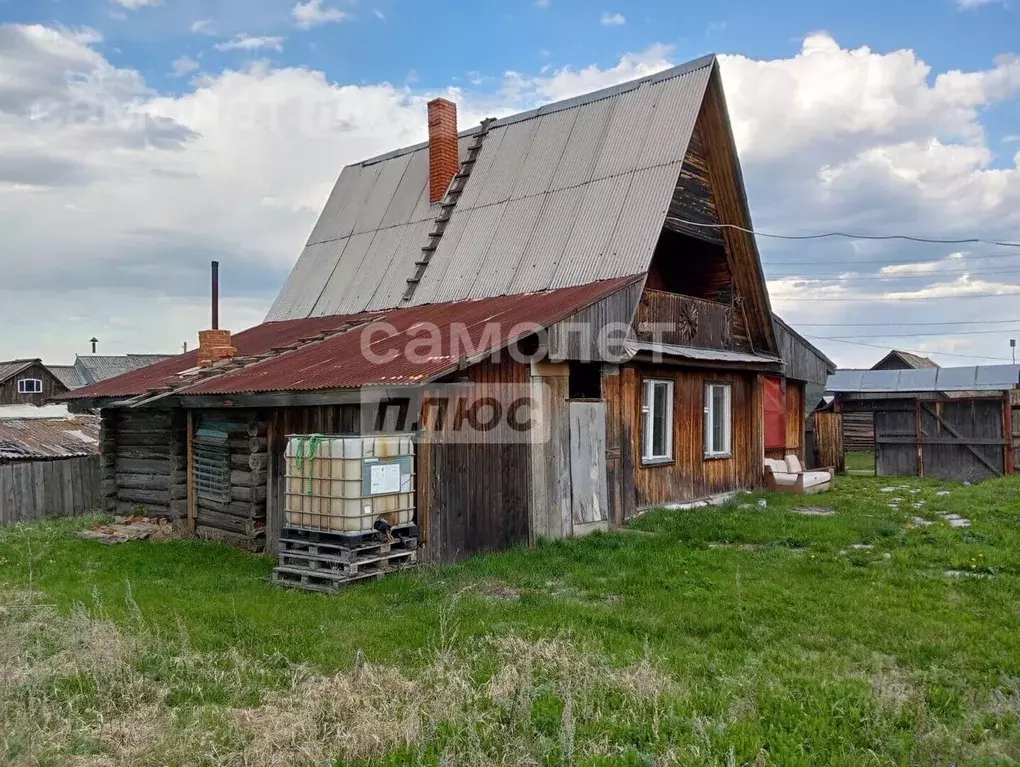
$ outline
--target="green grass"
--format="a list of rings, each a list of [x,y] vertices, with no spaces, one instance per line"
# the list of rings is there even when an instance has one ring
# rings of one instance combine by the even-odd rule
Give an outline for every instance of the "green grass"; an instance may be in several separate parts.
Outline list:
[[[5,592],[31,604],[54,604],[42,644],[22,641],[20,674],[34,679],[0,694],[0,718],[13,720],[29,703],[53,712],[54,725],[25,727],[6,742],[9,759],[23,758],[29,742],[61,765],[70,753],[98,751],[113,764],[167,764],[167,753],[190,744],[178,764],[271,764],[270,755],[290,754],[285,763],[325,764],[339,758],[386,763],[632,763],[817,765],[902,764],[1013,764],[1020,760],[1020,482],[1013,478],[967,487],[929,481],[839,477],[835,492],[818,496],[743,495],[723,508],[655,512],[635,521],[628,531],[542,545],[359,585],[335,597],[278,590],[268,584],[272,561],[212,544],[184,541],[106,546],[72,537],[85,519],[0,530],[0,581]],[[87,665],[51,674],[52,659],[83,626],[101,626],[127,648],[115,663],[123,684],[112,684]],[[123,720],[141,706],[163,725],[148,751],[129,750],[95,722]],[[317,746],[296,756],[276,739],[297,711],[313,725],[299,740]],[[391,734],[381,738],[336,700],[356,699]],[[38,623],[32,611],[0,607],[0,628]],[[970,529],[950,529],[936,513],[953,511],[973,520]],[[834,516],[803,516],[790,510],[803,504],[833,509]],[[255,725],[239,723],[231,711],[249,709]],[[360,656],[370,663],[372,684],[364,682]],[[929,527],[910,524],[914,515],[937,522]]]
[[[849,452],[845,454],[846,469],[847,473],[863,476],[875,476],[876,468],[876,457],[874,452],[867,451],[865,452]]]

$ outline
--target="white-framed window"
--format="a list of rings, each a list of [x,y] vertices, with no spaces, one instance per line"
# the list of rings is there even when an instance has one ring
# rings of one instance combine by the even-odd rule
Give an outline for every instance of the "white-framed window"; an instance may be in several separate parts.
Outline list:
[[[18,382],[18,392],[25,395],[42,393],[43,389],[41,379],[20,379]]]
[[[732,425],[731,402],[731,386],[727,384],[707,384],[705,388],[705,403],[704,412],[705,416],[704,437],[705,453],[706,457],[725,457],[731,455]]]
[[[642,461],[647,462],[670,461],[673,456],[673,398],[674,384],[671,380],[645,379],[644,384],[644,391],[642,412],[643,416],[643,438]]]

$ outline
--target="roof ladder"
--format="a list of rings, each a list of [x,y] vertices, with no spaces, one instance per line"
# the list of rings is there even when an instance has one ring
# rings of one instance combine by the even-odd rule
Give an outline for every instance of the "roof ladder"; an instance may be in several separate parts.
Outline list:
[[[459,172],[454,176],[440,206],[440,211],[434,222],[434,230],[429,234],[429,243],[422,247],[422,255],[415,263],[415,275],[406,280],[407,286],[402,298],[402,305],[406,305],[412,299],[439,244],[476,163],[484,140],[495,118],[488,118],[482,121],[480,131],[476,134],[472,143],[468,148],[465,160],[461,163]]]

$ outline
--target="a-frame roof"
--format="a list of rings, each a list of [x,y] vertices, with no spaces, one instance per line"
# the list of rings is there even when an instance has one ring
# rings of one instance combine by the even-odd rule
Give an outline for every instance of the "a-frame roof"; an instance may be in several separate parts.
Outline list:
[[[715,56],[708,56],[651,76],[497,120],[483,137],[481,150],[444,232],[410,300],[403,297],[441,209],[428,200],[428,145],[420,143],[345,167],[300,257],[267,316],[267,321],[302,319],[558,289],[647,273],[696,125],[704,123],[716,150],[718,194],[729,199],[730,223],[750,229],[750,219]],[[767,292],[753,236],[735,230],[724,232],[738,293],[748,301],[752,324],[759,326],[759,348],[775,350],[775,338]],[[461,133],[461,159],[480,128]]]
[[[567,287],[646,272],[716,59],[710,56],[645,78],[499,120],[491,125],[476,165],[412,302],[424,304]],[[267,318],[272,321],[397,307],[437,213],[427,199],[428,153],[425,143],[345,167],[302,255]],[[462,135],[462,151],[474,131]]]

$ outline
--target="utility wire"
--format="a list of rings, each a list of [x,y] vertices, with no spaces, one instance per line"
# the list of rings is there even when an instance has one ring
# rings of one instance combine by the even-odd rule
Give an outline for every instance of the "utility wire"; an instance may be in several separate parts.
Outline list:
[[[945,270],[912,274],[898,273],[884,275],[874,274],[857,275],[850,270],[839,273],[809,274],[802,273],[784,274],[771,274],[767,272],[766,276],[770,279],[834,280],[840,279],[853,280],[877,280],[882,281],[916,279],[934,279],[944,275],[964,274],[969,275],[1020,273],[1020,266],[1003,268],[983,269]]]
[[[958,331],[947,330],[938,332],[927,332],[905,333],[901,334],[876,332],[865,335],[858,335],[833,337],[829,340],[849,340],[875,338],[875,339],[898,338],[909,338],[929,336],[951,336],[1001,334],[1010,334],[1012,331],[1008,329],[999,329],[995,330],[980,330]]]
[[[972,359],[989,360],[1011,362],[1009,358],[973,355],[927,350],[905,349],[899,350],[921,355],[938,354],[948,356]],[[888,350],[888,345],[873,344],[860,341],[852,341],[843,339],[809,335],[805,337],[815,340],[833,341],[844,344]]]
[[[1010,293],[995,293],[931,296],[862,296],[842,298],[777,298],[773,300],[781,303],[790,302],[863,302],[916,301],[955,300],[1020,296],[1020,292],[1012,292]]]
[[[832,232],[803,235],[787,235],[771,233],[759,232],[733,224],[723,223],[704,223],[690,221],[673,217],[667,217],[666,221],[696,227],[716,229],[733,229],[760,237],[788,240],[814,240],[838,237],[851,239],[884,241],[889,240],[903,240],[923,243],[938,244],[983,244],[1006,247],[1013,247],[1020,248],[1020,243],[989,240],[978,238],[952,239],[929,238],[904,235],[867,235],[838,232]]]
[[[872,264],[893,266],[898,265],[909,265],[935,263],[949,260],[944,258],[933,261],[929,259],[892,260],[885,258],[878,259],[835,259],[835,264],[844,264],[850,267],[860,265]],[[959,260],[985,259],[1020,258],[1020,253],[988,253],[968,254]],[[797,260],[793,261],[775,260],[767,259],[766,268],[773,266],[817,265],[821,262],[817,259],[811,260]],[[826,259],[825,263],[831,263],[833,259]]]
[[[1001,324],[1020,324],[1020,319],[1012,319],[1010,320],[951,321],[911,322],[897,322],[855,323],[851,322],[845,323],[797,323],[797,327],[890,327],[890,325],[897,327],[957,325],[978,325]]]

